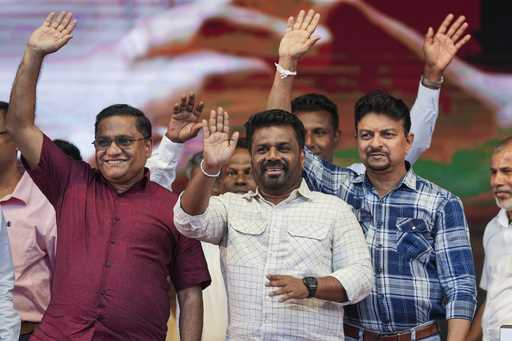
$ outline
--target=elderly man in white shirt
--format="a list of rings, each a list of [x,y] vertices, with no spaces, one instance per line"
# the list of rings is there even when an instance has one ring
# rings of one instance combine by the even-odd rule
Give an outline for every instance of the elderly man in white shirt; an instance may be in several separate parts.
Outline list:
[[[178,230],[185,236],[220,245],[221,263],[228,296],[229,325],[227,340],[343,340],[343,305],[356,303],[368,295],[373,281],[373,273],[368,250],[361,229],[349,205],[336,197],[310,191],[302,176],[304,156],[304,126],[296,116],[281,110],[270,110],[256,114],[246,123],[253,173],[257,186],[256,192],[241,194],[228,193],[217,197],[210,194],[221,168],[230,158],[236,146],[238,132],[229,137],[229,116],[220,109],[211,113],[209,123],[203,122],[204,136],[204,157],[200,171],[192,178],[175,209],[175,223]]]
[[[13,341],[18,340],[20,329],[20,319],[18,313],[15,311],[12,298],[12,292],[14,285],[14,273],[10,251],[5,219],[0,207],[0,341]]]
[[[468,339],[470,341],[480,340],[481,335],[483,341],[505,341],[509,340],[500,340],[500,327],[504,325],[512,325],[512,226],[511,222],[512,212],[512,137],[509,137],[498,145],[494,151],[491,162],[491,185],[496,202],[501,209],[497,216],[488,223],[484,232],[483,243],[485,255],[484,264],[480,286],[487,293],[485,301],[480,307],[472,325]]]

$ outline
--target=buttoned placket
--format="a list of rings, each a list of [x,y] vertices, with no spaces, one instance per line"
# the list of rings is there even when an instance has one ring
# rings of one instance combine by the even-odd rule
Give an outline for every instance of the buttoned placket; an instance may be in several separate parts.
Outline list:
[[[108,278],[110,274],[110,271],[113,265],[112,256],[113,251],[112,249],[116,244],[115,236],[118,235],[116,232],[119,228],[120,224],[119,207],[120,201],[122,200],[122,196],[116,193],[113,202],[113,210],[109,226],[109,234],[108,241],[106,247],[106,253],[99,290],[98,291],[97,316],[96,320],[100,320],[103,318],[102,311],[105,307],[105,303],[106,297],[108,293]]]

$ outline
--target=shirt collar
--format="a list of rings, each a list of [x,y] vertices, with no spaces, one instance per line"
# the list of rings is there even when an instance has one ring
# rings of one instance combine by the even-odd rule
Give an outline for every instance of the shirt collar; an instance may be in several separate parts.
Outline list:
[[[31,180],[30,175],[25,171],[18,182],[14,190],[11,194],[0,199],[3,201],[7,201],[13,199],[20,201],[24,204],[27,205],[30,201],[32,190],[32,186],[35,184]]]
[[[416,188],[417,177],[413,170],[412,169],[409,162],[405,160],[405,163],[407,171],[405,175],[401,180],[399,184],[395,188],[400,188],[401,186],[405,186],[414,191],[415,191],[417,187]],[[366,181],[371,187],[371,183],[367,180],[366,171],[364,174],[360,174],[355,177],[353,181],[355,183],[362,183]]]
[[[291,192],[289,196],[286,200],[290,198],[295,197],[299,195],[309,200],[313,199],[312,193],[307,184],[307,183],[304,178],[302,178],[300,186],[296,189]],[[250,200],[251,199],[257,197],[264,199],[260,192],[258,187],[255,192],[251,191],[242,195],[242,197]]]
[[[498,224],[502,226],[503,227],[508,227],[510,226],[508,217],[507,212],[505,209],[500,209],[500,210],[497,217]]]

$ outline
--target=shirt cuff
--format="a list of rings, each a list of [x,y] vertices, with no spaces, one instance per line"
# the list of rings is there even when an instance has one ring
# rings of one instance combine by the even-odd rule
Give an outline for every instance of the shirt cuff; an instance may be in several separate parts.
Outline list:
[[[168,189],[174,181],[176,174],[177,165],[184,147],[184,144],[172,142],[169,138],[164,135],[162,138],[159,146],[148,160],[146,165],[150,170],[150,176],[151,180]]]
[[[464,298],[460,298],[456,300],[448,302],[446,306],[446,319],[461,319],[468,320],[472,321],[473,319],[476,308],[476,299],[473,299],[473,297],[466,297]]]
[[[361,301],[369,295],[373,284],[373,272],[371,266],[367,270],[367,275],[365,275],[365,269],[361,267],[354,268],[350,267],[336,271],[330,275],[338,280],[346,292],[347,300],[340,303],[343,305],[347,305],[354,304]]]
[[[418,90],[417,98],[415,104],[416,105],[418,101],[420,105],[435,106],[437,107],[439,100],[440,93],[440,89],[434,89],[428,88],[423,85],[420,79]]]
[[[181,199],[184,192],[182,192],[179,197],[174,207],[174,222],[178,231],[187,237],[192,238],[196,236],[195,230],[199,227],[204,227],[208,225],[207,216],[207,210],[203,213],[199,215],[191,215],[187,213],[182,209],[181,204]]]

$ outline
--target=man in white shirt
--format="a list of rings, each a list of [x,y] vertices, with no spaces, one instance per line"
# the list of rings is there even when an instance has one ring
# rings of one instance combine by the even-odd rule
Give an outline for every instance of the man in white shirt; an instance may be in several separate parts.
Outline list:
[[[494,151],[491,162],[491,177],[490,182],[496,202],[501,209],[497,216],[492,219],[486,227],[483,238],[483,243],[485,255],[484,264],[480,286],[486,293],[486,299],[479,309],[472,325],[468,339],[472,341],[479,340],[483,334],[483,341],[500,341],[500,327],[504,325],[512,325],[512,226],[511,222],[512,212],[512,137],[509,137],[498,145]]]
[[[12,292],[14,285],[14,273],[10,251],[6,223],[0,208],[0,341],[14,341],[18,339],[20,330],[20,321],[18,313],[15,311],[12,298]]]
[[[208,125],[204,121],[204,159],[201,165],[201,172],[192,178],[175,209],[175,225],[181,233],[187,236],[219,245],[224,279],[227,287],[229,319],[227,340],[343,340],[343,329],[341,323],[343,316],[343,305],[357,303],[368,294],[374,278],[368,250],[361,229],[349,205],[336,197],[310,191],[302,177],[305,135],[304,126],[296,116],[281,110],[271,110],[256,114],[245,124],[250,148],[252,168],[257,190],[246,194],[229,193],[211,197],[211,191],[216,178],[235,150],[238,134],[229,135],[229,116],[219,108],[218,112],[212,111]]]

